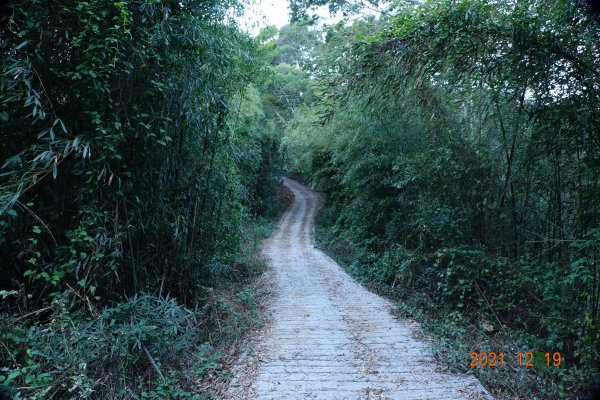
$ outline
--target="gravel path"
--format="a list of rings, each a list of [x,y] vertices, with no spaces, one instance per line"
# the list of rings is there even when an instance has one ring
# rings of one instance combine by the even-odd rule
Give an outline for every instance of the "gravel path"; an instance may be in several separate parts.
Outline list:
[[[314,219],[318,210],[319,196],[297,182],[287,179],[283,182],[295,195],[294,205],[284,214],[278,230],[265,244],[264,252],[269,257],[273,270],[275,295],[269,327],[255,348],[243,357],[235,373],[226,399],[403,399],[422,400],[492,399],[474,377],[441,372],[426,344],[417,339],[420,331],[418,325],[411,321],[395,319],[389,312],[390,302],[370,292],[352,279],[329,257],[314,247]]]

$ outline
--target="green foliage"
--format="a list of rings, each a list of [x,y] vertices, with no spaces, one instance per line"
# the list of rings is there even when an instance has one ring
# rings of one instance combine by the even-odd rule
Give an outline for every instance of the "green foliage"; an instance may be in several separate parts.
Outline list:
[[[224,348],[238,341],[245,331],[261,323],[257,308],[257,297],[261,294],[246,283],[246,279],[264,271],[265,262],[258,253],[261,240],[273,231],[275,224],[270,219],[244,226],[243,231],[247,240],[236,255],[235,269],[238,282],[229,282],[226,288],[205,288],[198,303],[202,305],[193,310],[177,302],[174,298],[142,293],[120,302],[110,304],[99,310],[90,302],[87,309],[74,312],[68,305],[78,296],[75,291],[67,292],[44,308],[25,315],[0,313],[0,340],[3,344],[3,367],[0,371],[0,382],[16,394],[17,390],[22,399],[68,398],[101,398],[182,399],[200,398],[197,383],[222,368],[219,361]],[[18,297],[19,293],[2,291],[3,298]],[[153,361],[163,377],[156,372]]]
[[[596,235],[600,219],[599,143],[600,57],[597,45],[597,24],[580,4],[561,0],[551,1],[500,2],[481,0],[397,3],[390,14],[374,19],[329,28],[317,61],[315,90],[320,100],[296,111],[285,136],[292,157],[291,167],[327,194],[327,205],[321,221],[328,229],[327,246],[342,257],[351,272],[380,289],[406,300],[415,299],[428,312],[464,327],[490,320],[497,330],[524,332],[529,347],[560,350],[571,362],[568,369],[554,374],[534,371],[550,381],[549,397],[562,395],[568,386],[576,397],[584,395],[591,372],[600,358],[598,306],[600,301]],[[518,395],[536,393],[534,384]]]
[[[8,116],[2,124],[3,140],[0,156],[4,161],[0,191],[2,227],[2,273],[14,281],[47,281],[58,290],[77,285],[88,294],[102,296],[115,291],[126,294],[157,285],[163,278],[168,291],[182,299],[192,299],[195,284],[212,280],[207,262],[216,254],[224,258],[238,247],[240,225],[255,202],[266,202],[276,168],[277,138],[253,132],[253,140],[235,136],[229,115],[232,100],[241,94],[259,69],[251,40],[223,21],[233,3],[225,2],[210,6],[194,1],[177,4],[140,1],[115,3],[85,2],[71,8],[38,1],[31,4],[12,4],[3,29],[3,51],[2,110]],[[259,200],[248,195],[252,190],[263,190]],[[242,179],[256,175],[264,177],[246,182]]]
[[[240,334],[249,323],[244,314],[252,304],[222,291],[226,285],[238,289],[264,265],[257,257],[256,236],[245,229],[251,219],[272,212],[272,198],[280,168],[280,134],[275,130],[260,130],[264,105],[253,87],[268,78],[257,44],[235,25],[233,18],[241,9],[236,0],[203,1],[137,0],[120,2],[86,1],[71,4],[37,0],[4,4],[0,18],[0,138],[0,289],[3,296],[0,312],[2,383],[16,386],[26,398],[74,397],[79,398],[189,398],[197,391],[187,378],[165,372],[175,371],[192,356],[195,346],[232,317],[231,336]],[[155,379],[150,359],[155,358],[166,379]]]
[[[322,7],[327,6],[331,15],[341,12],[345,18],[346,18],[359,12],[364,9],[377,10],[374,7],[378,6],[382,2],[378,0],[359,1],[345,0],[291,0],[290,3],[291,21],[295,22],[309,17],[314,20],[318,19],[318,15],[314,15],[314,10],[318,7]]]
[[[144,294],[105,309],[91,317],[71,312],[63,300],[56,300],[49,307],[46,322],[28,324],[20,318],[3,315],[1,338],[6,347],[14,350],[10,355],[12,367],[5,368],[1,379],[6,383],[19,383],[21,395],[27,398],[46,398],[68,396],[79,398],[90,398],[119,395],[118,391],[128,387],[135,387],[136,382],[148,367],[147,351],[166,365],[177,365],[177,358],[194,352],[195,336],[199,335],[199,323],[201,316],[176,304],[174,299],[156,297]]]

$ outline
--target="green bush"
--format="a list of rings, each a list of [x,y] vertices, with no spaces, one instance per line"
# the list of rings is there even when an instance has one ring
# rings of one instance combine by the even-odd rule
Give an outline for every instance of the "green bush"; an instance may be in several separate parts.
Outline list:
[[[150,370],[153,375],[150,358],[155,359],[158,367],[164,371],[181,366],[181,358],[189,357],[196,351],[194,347],[202,328],[201,323],[203,316],[177,304],[173,298],[159,298],[145,293],[88,316],[84,313],[72,313],[63,300],[55,300],[44,313],[43,321],[37,321],[2,314],[0,337],[7,349],[12,349],[8,365],[18,363],[18,368],[10,367],[4,368],[1,380],[20,388],[21,396],[38,399],[53,397],[96,398],[122,396],[127,388],[134,388]]]

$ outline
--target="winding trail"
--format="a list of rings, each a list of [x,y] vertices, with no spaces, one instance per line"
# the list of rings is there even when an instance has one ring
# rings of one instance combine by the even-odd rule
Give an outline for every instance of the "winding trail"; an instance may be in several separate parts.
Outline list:
[[[319,196],[296,181],[285,179],[284,184],[294,193],[295,199],[292,207],[284,214],[278,230],[265,244],[264,252],[269,257],[273,270],[276,297],[273,301],[270,328],[253,352],[242,358],[227,394],[227,399],[365,399],[432,400],[493,399],[473,376],[442,373],[426,344],[417,339],[420,329],[416,322],[395,319],[389,312],[390,302],[368,291],[345,273],[338,264],[322,252],[314,248],[314,221],[319,205]]]

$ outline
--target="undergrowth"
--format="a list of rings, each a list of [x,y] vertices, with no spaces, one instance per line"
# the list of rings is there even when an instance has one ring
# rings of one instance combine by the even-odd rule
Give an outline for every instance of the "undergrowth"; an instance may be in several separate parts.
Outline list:
[[[545,320],[551,319],[553,310],[543,311],[546,303],[534,304],[534,289],[525,287],[526,276],[516,275],[505,266],[505,274],[495,270],[487,279],[503,289],[478,288],[482,283],[481,277],[472,277],[465,271],[441,263],[442,254],[420,254],[402,249],[388,249],[383,254],[368,250],[364,243],[355,243],[327,224],[327,214],[332,211],[326,209],[320,225],[317,229],[317,245],[332,256],[350,274],[367,287],[395,301],[394,313],[400,318],[410,318],[420,323],[427,334],[432,353],[449,371],[474,374],[497,399],[567,399],[576,400],[588,398],[588,392],[594,373],[591,361],[587,365],[575,362],[576,352],[571,352],[567,358],[563,355],[569,351],[563,343],[565,338],[553,335],[552,326],[541,327]],[[471,367],[471,352],[504,353],[506,361],[502,367]],[[561,351],[563,357],[558,367],[546,365],[545,352]],[[519,366],[519,352],[533,352],[533,367]],[[484,273],[489,265],[479,258],[475,270]],[[593,352],[593,343],[586,344],[583,340],[575,345]],[[439,272],[450,275],[455,274],[455,280],[442,277]],[[502,305],[514,307],[509,310],[502,309]],[[593,357],[593,353],[586,353],[586,357]],[[584,331],[578,334],[583,339]],[[527,294],[518,291],[529,290]],[[508,297],[497,300],[502,295]]]
[[[232,348],[249,329],[255,329],[262,323],[257,302],[262,293],[253,287],[252,280],[264,270],[265,262],[259,251],[260,241],[271,233],[276,225],[273,219],[263,218],[246,225],[241,248],[230,270],[234,272],[226,285],[201,288],[195,309],[181,304],[166,293],[142,293],[110,304],[97,311],[91,302],[84,302],[80,310],[72,310],[70,306],[76,293],[68,291],[58,294],[47,307],[25,315],[18,312],[0,314],[0,351],[5,364],[0,370],[1,393],[6,391],[5,398],[24,399],[76,398],[81,399],[205,399],[214,397],[213,386],[227,379],[227,362],[224,358],[233,352]],[[26,301],[28,294],[23,291],[2,292],[3,298],[11,297],[18,302]]]

